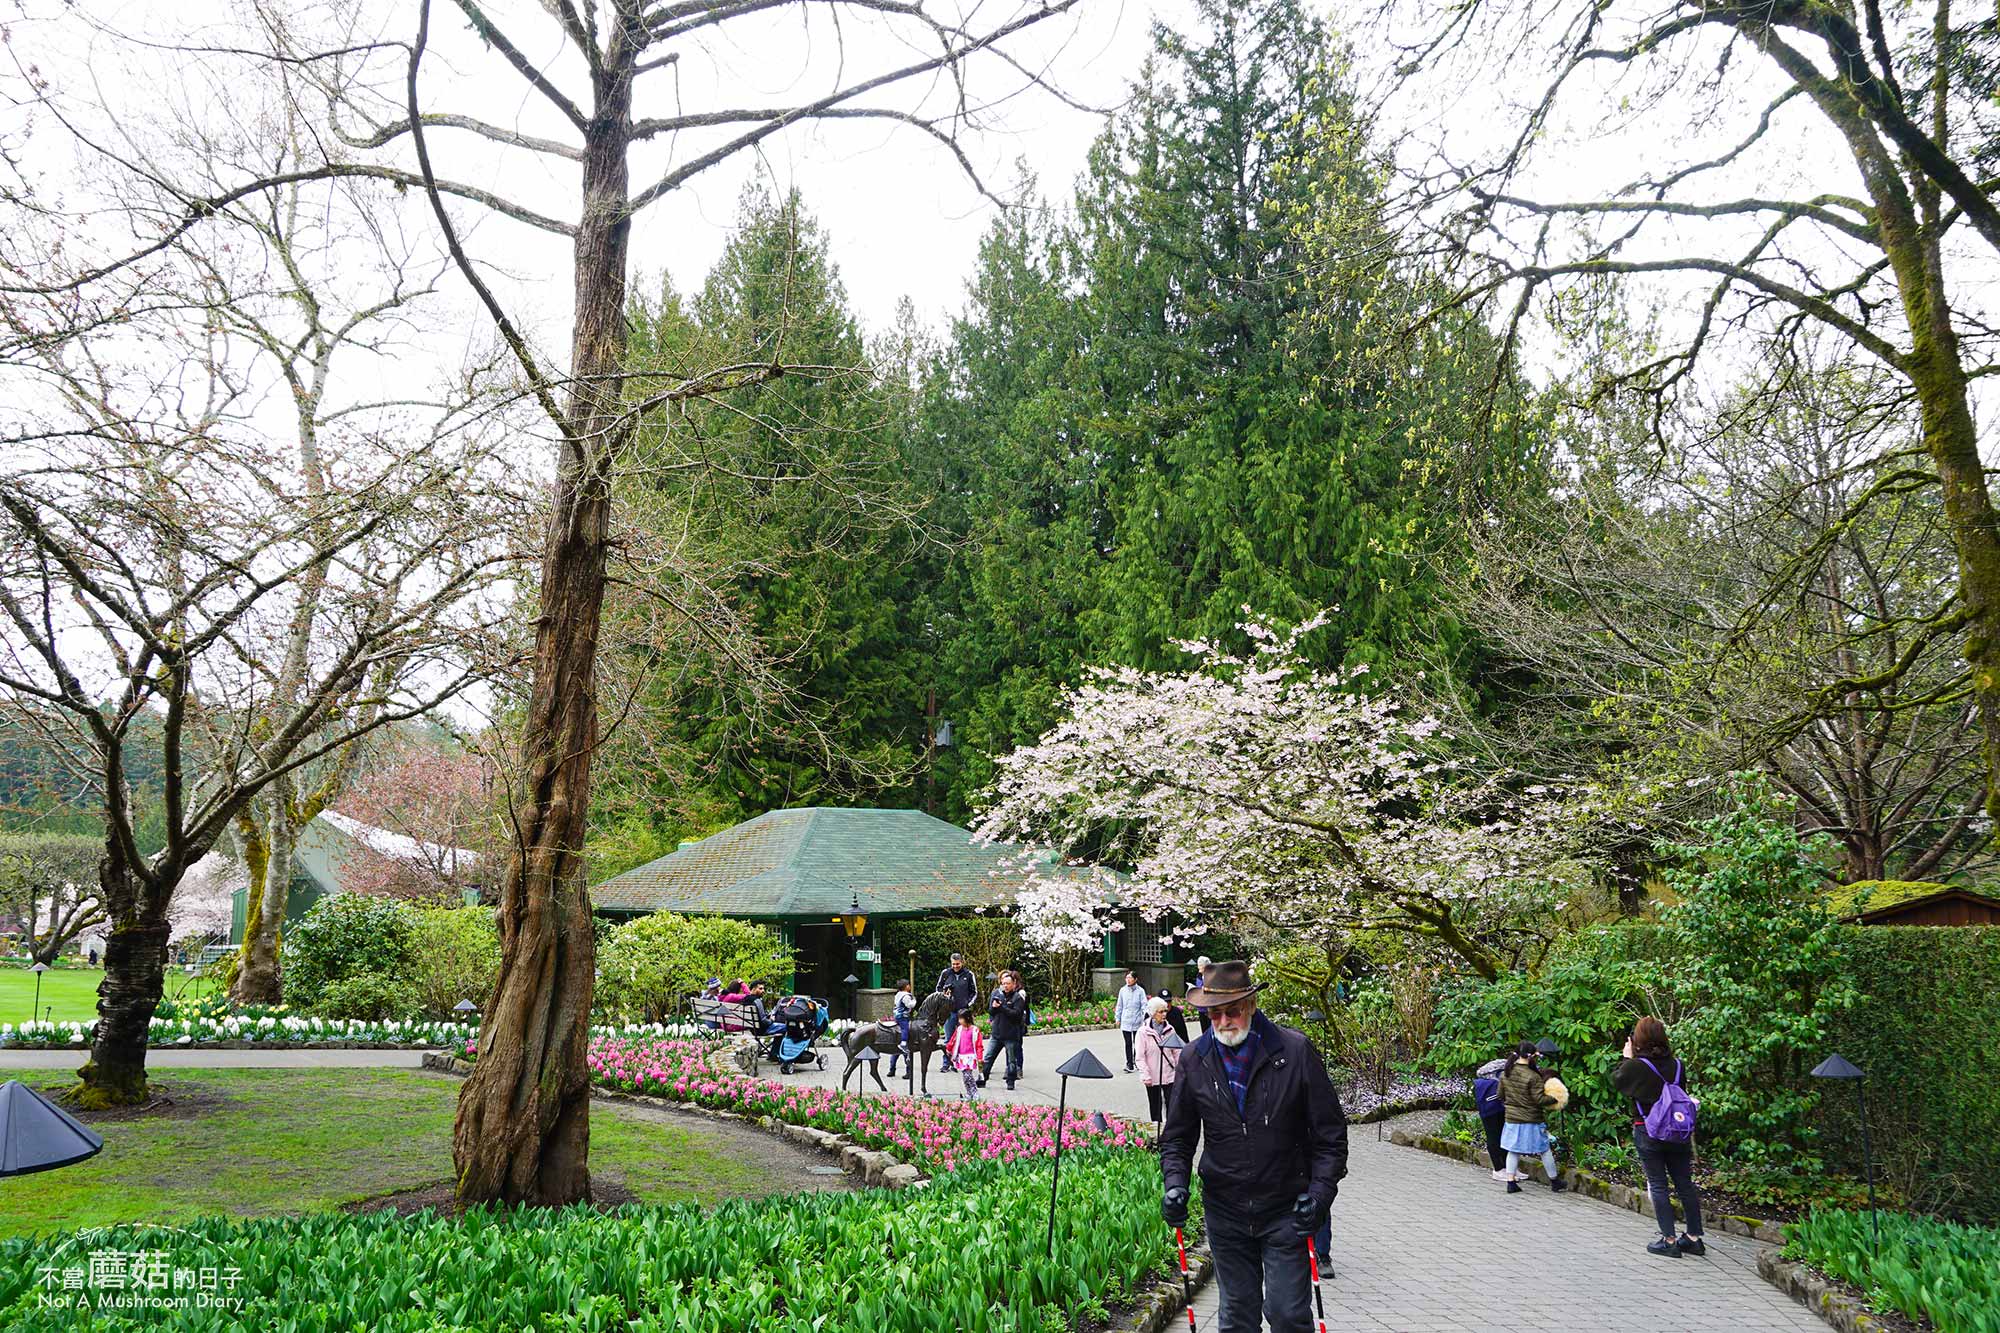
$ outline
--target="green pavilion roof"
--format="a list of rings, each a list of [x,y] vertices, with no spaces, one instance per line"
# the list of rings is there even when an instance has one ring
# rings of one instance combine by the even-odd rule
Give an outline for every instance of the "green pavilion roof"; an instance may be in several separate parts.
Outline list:
[[[1011,903],[1024,875],[1002,864],[1019,849],[1009,845],[976,846],[965,829],[915,810],[812,808],[771,811],[598,884],[591,892],[596,910],[620,913],[669,911],[764,918],[831,918],[847,911],[857,894],[864,914],[889,915]]]

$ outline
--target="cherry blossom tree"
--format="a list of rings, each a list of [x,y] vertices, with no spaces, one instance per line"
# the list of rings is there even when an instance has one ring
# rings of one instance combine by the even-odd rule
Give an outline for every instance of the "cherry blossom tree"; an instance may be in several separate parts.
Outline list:
[[[1289,631],[1253,618],[1241,627],[1253,647],[1242,656],[1209,642],[1183,643],[1196,664],[1178,675],[1119,667],[1096,670],[1066,697],[1066,717],[1037,742],[1004,757],[977,837],[1056,849],[1069,863],[1060,872],[1034,871],[1017,898],[1018,918],[1031,941],[1058,947],[1090,947],[1125,909],[1187,937],[1211,930],[1318,944],[1355,929],[1390,931],[1432,939],[1489,980],[1541,939],[1567,905],[1567,885],[1578,880],[1587,819],[1584,795],[1524,783],[1507,772],[1466,772],[1444,754],[1448,739],[1437,717],[1410,715],[1390,692],[1369,689],[1365,669],[1318,673],[1300,652],[1300,641],[1325,621],[1323,616]]]
[[[339,800],[339,812],[398,838],[394,855],[373,852],[354,855],[341,869],[347,890],[413,899],[456,897],[460,889],[490,881],[496,866],[503,866],[506,847],[495,803],[496,766],[490,758],[462,748],[418,742],[395,747],[359,772],[349,792]]]

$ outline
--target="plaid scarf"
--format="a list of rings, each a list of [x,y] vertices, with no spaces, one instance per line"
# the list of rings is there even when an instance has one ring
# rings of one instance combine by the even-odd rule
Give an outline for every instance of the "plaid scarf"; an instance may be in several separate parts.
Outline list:
[[[1217,1041],[1217,1047],[1228,1084],[1233,1095],[1239,1115],[1244,1114],[1245,1101],[1249,1077],[1261,1047],[1261,1035],[1253,1024],[1245,1041],[1235,1048],[1231,1048]]]

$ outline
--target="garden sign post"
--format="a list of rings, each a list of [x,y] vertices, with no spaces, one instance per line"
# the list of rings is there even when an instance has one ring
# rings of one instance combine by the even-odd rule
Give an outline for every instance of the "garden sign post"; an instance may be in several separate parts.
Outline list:
[[[1051,1186],[1051,1201],[1048,1234],[1047,1255],[1052,1258],[1064,1121],[1066,1106],[1067,1081],[1071,1077],[1095,1079],[1111,1079],[1112,1073],[1086,1047],[1058,1067],[1057,1072],[1060,1076],[1058,1113],[1054,1141],[1054,1161]]]

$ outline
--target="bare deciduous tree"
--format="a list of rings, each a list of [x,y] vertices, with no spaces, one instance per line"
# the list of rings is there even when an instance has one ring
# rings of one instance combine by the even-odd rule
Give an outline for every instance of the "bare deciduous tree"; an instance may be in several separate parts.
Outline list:
[[[506,603],[497,582],[510,570],[511,472],[493,457],[501,432],[475,377],[420,426],[361,410],[372,398],[319,395],[314,408],[323,452],[302,477],[298,443],[274,444],[267,393],[293,398],[300,386],[261,371],[246,310],[318,301],[313,285],[262,246],[200,245],[216,233],[192,228],[112,280],[89,281],[90,220],[25,192],[14,194],[0,259],[13,282],[0,311],[0,370],[21,423],[0,464],[0,694],[38,716],[67,719],[67,745],[92,767],[107,829],[98,885],[111,923],[95,1038],[80,1100],[97,1106],[144,1099],[147,1025],[160,997],[174,890],[253,802],[338,756],[375,728],[429,711],[493,673],[504,661]],[[137,746],[158,748],[165,846],[143,854],[127,774]],[[95,165],[121,178],[136,230],[178,205],[156,191],[163,164],[105,151]],[[297,634],[309,601],[311,631]]]
[[[564,1203],[589,1197],[587,1041],[593,966],[592,929],[582,850],[598,736],[598,653],[612,542],[612,477],[636,422],[647,412],[788,373],[782,347],[755,362],[628,374],[625,282],[633,217],[694,178],[798,125],[850,120],[903,124],[944,145],[969,172],[960,137],[989,113],[969,74],[981,64],[1013,71],[1016,84],[1041,84],[1041,76],[1008,54],[1009,39],[1071,8],[1078,0],[1023,4],[1001,21],[936,13],[921,0],[835,0],[822,7],[842,48],[825,89],[779,104],[683,109],[676,92],[696,60],[713,60],[722,86],[736,82],[714,51],[737,40],[755,51],[763,23],[792,0],[564,0],[503,15],[476,0],[455,3],[493,61],[521,80],[532,103],[554,115],[548,136],[425,105],[421,72],[432,32],[430,0],[420,0],[406,62],[390,81],[367,55],[332,62],[301,60],[326,91],[341,139],[359,154],[408,149],[450,251],[518,361],[522,381],[558,437],[555,490],[538,591],[532,689],[525,704],[519,794],[512,811],[513,861],[501,888],[502,970],[485,1016],[480,1065],[461,1093],[453,1146],[460,1198]],[[567,366],[541,354],[474,262],[446,198],[471,196],[440,181],[431,140],[464,134],[580,177],[575,222],[551,219],[519,200],[482,199],[507,217],[571,238],[574,292]],[[871,20],[897,57],[857,74],[839,28],[843,15]],[[650,146],[668,151],[672,160],[648,183],[633,185],[633,154]],[[554,61],[532,57],[553,42],[562,54]]]
[[[1917,653],[1930,641],[1957,639],[1969,669],[1969,698],[1979,721],[1989,815],[2000,815],[2000,539],[1969,394],[1972,382],[1997,370],[1982,273],[2000,246],[1995,180],[1983,164],[1996,130],[1991,16],[1956,13],[1948,0],[1922,7],[1736,0],[1691,4],[1385,1],[1377,10],[1408,87],[1457,90],[1450,124],[1502,132],[1478,146],[1442,141],[1428,159],[1404,144],[1411,185],[1403,199],[1414,242],[1456,277],[1456,304],[1491,305],[1506,326],[1510,352],[1539,308],[1559,319],[1578,287],[1604,280],[1688,293],[1686,323],[1632,342],[1599,369],[1601,391],[1650,395],[1664,421],[1675,396],[1693,384],[1705,356],[1736,334],[1789,340],[1818,329],[1873,359],[1895,383],[1893,398],[1920,423],[1921,453],[1900,458],[1897,471],[1926,470],[1938,488],[1956,571],[1955,597],[1903,641]],[[1883,691],[1901,675],[1896,663],[1840,681],[1834,693]],[[1868,486],[1848,497],[1855,515],[1886,493]],[[1479,116],[1483,100],[1526,93],[1505,105]],[[1591,144],[1593,156],[1563,152],[1575,143]]]

